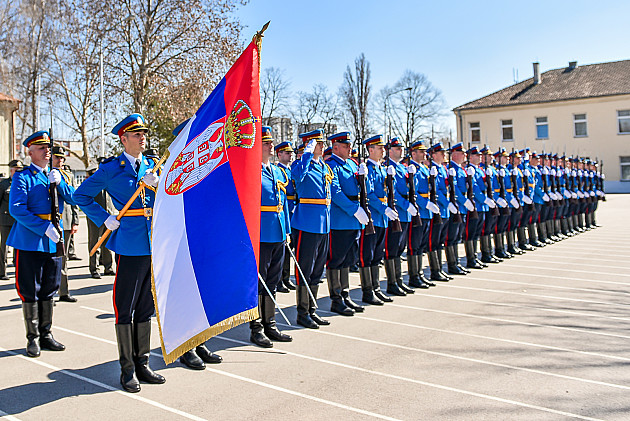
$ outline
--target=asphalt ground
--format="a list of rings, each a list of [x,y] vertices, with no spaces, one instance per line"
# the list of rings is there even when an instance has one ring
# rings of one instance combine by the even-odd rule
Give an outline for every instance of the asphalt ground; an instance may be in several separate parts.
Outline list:
[[[142,420],[173,419],[265,420],[271,419],[328,420],[332,419],[471,420],[630,420],[630,270],[629,223],[630,195],[610,195],[597,212],[597,221],[602,227],[426,290],[419,290],[382,307],[368,307],[364,313],[350,318],[331,314],[329,298],[319,298],[320,314],[328,317],[332,324],[315,331],[286,325],[278,314],[279,327],[293,336],[293,343],[277,343],[269,351],[249,344],[249,328],[244,324],[210,340],[207,346],[224,357],[224,362],[199,372],[187,369],[178,362],[165,367],[161,357],[157,327],[154,323],[152,367],[167,378],[166,385],[143,385],[140,394],[130,394],[120,390],[112,298],[113,277],[90,279],[87,264],[87,232],[84,219],[75,243],[81,260],[70,262],[70,289],[79,302],[56,304],[53,329],[56,339],[68,346],[65,352],[42,351],[41,358],[25,357],[25,335],[21,306],[13,282],[13,267],[9,268],[10,281],[0,281],[0,418],[15,420],[70,419],[108,420],[118,418]],[[295,293],[277,295],[291,323],[295,324]],[[359,274],[351,274],[352,296],[360,301]],[[327,295],[326,285],[321,285],[320,295]]]

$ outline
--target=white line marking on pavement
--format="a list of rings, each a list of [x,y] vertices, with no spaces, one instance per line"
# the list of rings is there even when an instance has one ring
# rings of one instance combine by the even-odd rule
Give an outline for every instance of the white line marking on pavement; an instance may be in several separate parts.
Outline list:
[[[536,270],[546,270],[563,271],[592,274],[597,274],[619,276],[630,276],[629,274],[621,274],[614,272],[602,272],[596,271],[561,268],[550,266],[542,266],[539,264],[535,264]],[[532,259],[528,258],[521,261],[552,264],[557,265],[582,266],[597,267],[601,269],[602,265],[593,265],[580,263],[570,262],[566,262],[546,260],[542,260]],[[630,269],[629,267],[623,267],[606,265],[605,268],[620,269]],[[516,265],[511,265],[510,262],[506,262],[509,264],[505,266],[518,266]]]
[[[499,318],[487,316],[483,316],[465,313],[461,313],[442,310],[439,310],[422,307],[409,306],[397,304],[389,304],[388,306],[438,313],[466,317],[474,318],[493,321],[504,322],[521,325],[548,328],[562,330],[587,334],[591,334],[626,339],[630,339],[630,336],[589,330],[586,327],[582,328],[575,328],[546,324],[542,324],[529,322],[525,322],[508,319]]]
[[[604,259],[598,258],[588,254],[582,254],[583,257],[579,256],[575,254],[555,254],[543,252],[538,256],[544,257],[548,257],[566,259],[577,259],[579,260],[584,259],[588,259],[588,261],[597,261],[619,263],[623,263],[618,259]],[[630,257],[630,255],[626,256],[618,256],[621,257]],[[630,269],[630,266],[623,268]],[[574,264],[572,262],[566,264]],[[583,263],[578,263],[581,265]],[[610,266],[604,265],[606,267]]]
[[[210,371],[230,377],[275,390],[280,391],[307,399],[322,403],[376,418],[394,421],[398,421],[398,419],[390,417],[353,407],[298,392],[255,380],[243,377],[219,370],[206,367]],[[112,345],[116,346],[116,342],[110,340],[57,326],[55,326],[55,329]],[[150,356],[162,359],[161,353],[151,352]],[[95,308],[80,306],[83,308],[99,312],[104,311]],[[122,393],[126,393],[113,388],[111,389]]]
[[[30,358],[15,352],[0,347],[0,351],[16,356],[21,359],[44,367],[58,372],[93,385],[119,394],[124,397],[136,400],[181,416],[192,420],[205,421],[205,419],[196,416],[174,408],[172,408],[155,401],[117,389],[109,385],[93,379],[60,368],[36,359]],[[75,333],[67,329],[63,329],[55,325],[55,329],[57,329],[72,333]],[[81,335],[95,339],[97,338],[89,335]],[[105,342],[111,343],[111,341],[103,340]]]
[[[330,332],[319,329],[315,333],[328,335],[387,347],[400,349],[448,358],[460,360],[480,364],[489,365],[497,367],[507,368],[512,370],[528,372],[548,376],[555,377],[582,382],[600,385],[625,390],[630,390],[630,386],[628,386],[571,376],[559,374],[551,372],[522,367],[472,358],[418,348],[372,340],[348,335]],[[289,327],[288,325],[279,322],[278,325]],[[360,315],[358,318],[367,320],[369,319]],[[326,311],[326,313],[335,314],[330,312]],[[368,320],[375,321],[373,318]]]
[[[568,280],[575,281],[583,281],[595,283],[602,283],[620,285],[629,286],[630,283],[626,282],[605,281],[592,279],[582,278],[568,277],[549,275],[543,275],[532,273],[526,273],[510,271],[499,271],[493,268],[494,269],[486,272],[487,273],[491,273],[513,275],[519,275],[535,277],[543,278]],[[526,268],[531,270],[533,266],[513,265],[510,266],[515,267]],[[504,268],[509,269],[507,266],[503,266]]]
[[[5,419],[9,421],[19,421],[21,420],[15,417],[1,410],[0,411],[0,419]]]
[[[494,401],[546,412],[591,421],[604,421],[602,420],[540,406],[502,398],[494,396],[470,391],[428,382],[363,368],[329,360],[322,359],[275,348],[275,351],[280,351],[287,354],[301,358],[349,369],[366,373],[408,382],[434,388],[481,398]],[[235,343],[246,345],[250,345],[249,343],[218,335],[216,338]]]

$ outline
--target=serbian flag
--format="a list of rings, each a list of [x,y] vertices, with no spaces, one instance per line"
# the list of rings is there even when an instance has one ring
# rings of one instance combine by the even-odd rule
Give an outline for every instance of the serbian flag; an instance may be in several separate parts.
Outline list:
[[[170,155],[163,169],[155,198],[152,233],[152,249],[153,291],[164,359],[167,364],[174,361],[182,354],[221,332],[258,317],[257,299],[260,220],[261,110],[259,88],[259,38],[255,37],[250,44],[170,146]]]

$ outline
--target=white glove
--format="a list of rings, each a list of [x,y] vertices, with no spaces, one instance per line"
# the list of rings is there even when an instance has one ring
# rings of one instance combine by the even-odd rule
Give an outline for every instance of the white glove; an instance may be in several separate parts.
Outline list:
[[[532,204],[533,201],[532,200],[529,196],[525,195],[523,197],[523,201],[524,203],[530,205],[528,204]]]
[[[584,198],[584,194],[580,191],[579,192],[578,190],[577,195],[580,199],[583,198]]]
[[[499,173],[501,177],[505,177],[506,174],[505,169],[501,168],[499,172]]]
[[[563,171],[562,168],[559,168],[556,173],[558,176],[562,176],[563,175]]]
[[[558,197],[556,193],[552,192],[550,192],[549,195],[550,196],[552,200],[558,200]]]
[[[466,172],[468,176],[473,176],[475,172],[475,168],[471,166],[469,166],[468,168],[467,166]]]
[[[307,145],[304,150],[304,153],[313,153],[315,149],[317,142],[317,140],[316,139],[312,139]]]
[[[354,214],[355,218],[363,225],[367,225],[369,221],[368,215],[367,214],[363,208],[359,206],[357,210]]]
[[[548,202],[550,199],[549,195],[546,193],[544,193],[542,197],[542,198],[544,202]]]
[[[397,212],[389,207],[387,207],[384,212],[387,217],[392,221],[398,219],[398,215]]]
[[[599,197],[603,197],[604,194],[603,193],[601,190],[597,190],[596,193]]]
[[[510,201],[510,202],[515,209],[517,209],[521,206],[520,205],[517,199],[513,197],[512,197]]]
[[[496,205],[495,201],[490,198],[487,197],[483,202],[491,208],[495,208],[496,206]]]
[[[491,168],[487,168],[486,171],[486,175],[488,176],[492,176],[493,174],[493,172]]]
[[[578,176],[580,176],[581,177],[583,173],[582,170],[578,170],[577,172]]]
[[[455,214],[459,213],[458,209],[457,208],[454,204],[449,202],[448,207],[448,209],[451,214]]]
[[[565,198],[569,199],[570,197],[571,199],[571,195],[569,191],[567,190],[566,189],[563,193]]]
[[[542,171],[544,175],[549,175],[549,171],[547,167],[543,167],[543,171]]]
[[[577,193],[573,192],[571,192],[571,195],[573,199],[577,199],[578,195],[577,197]]]
[[[590,178],[593,178],[594,177],[594,173],[592,172],[590,172],[589,175]]]
[[[410,203],[407,210],[412,216],[416,216],[418,214],[418,210],[414,205]]]
[[[497,198],[496,202],[501,208],[505,208],[509,205],[508,204],[505,199],[504,199],[500,197],[498,198]]]
[[[524,171],[524,175],[528,177],[532,175],[531,174],[530,170],[526,168]]]
[[[115,216],[111,215],[104,221],[104,226],[105,224],[106,228],[112,231],[117,230],[115,229],[119,228],[120,224],[119,220],[117,220]]]
[[[159,181],[159,177],[156,173],[152,172],[148,172],[143,176],[142,180],[146,185],[154,188],[157,187]]]
[[[556,176],[556,170],[552,168],[550,171],[550,173],[552,176]]]
[[[396,170],[395,170],[394,166],[390,165],[387,169],[387,174],[393,176],[396,174]]]
[[[59,233],[52,223],[49,223],[49,224],[45,232],[45,235],[51,240],[55,243],[59,242],[61,238]]]
[[[437,167],[433,166],[432,166],[430,170],[430,175],[435,177],[439,174],[438,173]]]
[[[358,170],[358,174],[361,175],[367,175],[368,171],[367,169],[367,165],[366,164],[362,162],[359,166]]]
[[[591,197],[595,197],[595,192],[591,191],[589,193]]]
[[[450,168],[449,171],[449,176],[455,177],[456,176],[456,172],[454,168]]]
[[[518,171],[515,167],[513,170],[512,168],[511,174],[517,176],[518,176]]]
[[[605,174],[602,174],[601,177],[603,179],[605,179]]]
[[[49,172],[48,177],[48,179],[50,183],[51,184],[56,183],[54,184],[58,184],[60,183],[62,179],[61,174],[58,169],[53,169]]]
[[[428,201],[426,207],[427,211],[428,210],[434,214],[439,214],[440,212],[440,210],[437,204],[433,203],[435,202]]]
[[[475,206],[474,205],[470,199],[466,199],[464,205],[468,211],[472,211],[471,212],[475,210]]]
[[[574,178],[577,174],[576,170],[572,170],[571,174]]]
[[[411,175],[415,174],[417,170],[415,165],[414,164],[410,164],[407,168],[408,174],[412,174]]]

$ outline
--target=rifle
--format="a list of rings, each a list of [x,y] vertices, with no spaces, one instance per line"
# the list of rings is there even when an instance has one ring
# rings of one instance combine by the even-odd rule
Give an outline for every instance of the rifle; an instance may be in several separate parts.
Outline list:
[[[456,199],[455,190],[455,183],[453,175],[451,173],[450,162],[451,162],[450,139],[448,144],[449,158],[449,164],[447,168],[449,195],[449,202],[459,210]],[[450,220],[455,223],[459,223],[463,221],[459,212],[458,213],[450,215]]]
[[[558,165],[558,159],[556,155],[554,158],[554,164],[556,168],[556,188],[557,194],[561,197],[558,201],[560,206],[564,205],[564,197],[560,192],[560,168]]]
[[[516,168],[514,164],[514,148],[512,148],[512,153],[510,156],[510,164],[512,168],[510,171],[510,178],[512,186],[512,193],[516,201],[521,205],[518,194],[519,192],[517,182]],[[522,212],[522,206],[518,206],[520,207],[514,210],[517,214],[518,213]]]
[[[548,174],[544,174],[545,168],[545,162],[544,162],[546,154],[545,155],[544,149],[541,156],[542,164],[541,176],[543,183],[543,188],[544,194],[547,194],[551,192],[549,189],[548,180]],[[553,200],[549,201],[551,207],[555,206],[554,205]]]
[[[494,195],[494,191],[492,185],[491,175],[488,174],[488,171],[491,171],[488,162],[488,155],[486,154],[483,159],[484,159],[484,165],[485,169],[484,180],[486,187],[486,194],[489,198],[493,199]],[[499,215],[499,211],[498,206],[494,206],[496,207],[490,209],[490,213],[493,217]],[[487,145],[485,145],[485,146],[487,150]]]
[[[357,174],[357,181],[359,189],[359,199],[360,205],[368,216],[368,222],[364,229],[365,235],[371,235],[375,233],[375,231],[372,218],[371,213],[367,204],[367,199],[366,186],[365,175]],[[358,162],[360,167],[363,152],[364,154],[362,141],[359,146],[359,151]]]
[[[603,159],[600,164],[599,171],[599,175],[600,191],[604,192],[604,184],[603,163]],[[601,199],[602,201],[606,201],[606,196],[604,195]]]
[[[55,257],[63,257],[65,253],[63,235],[60,224],[59,201],[57,190],[57,183],[50,183],[49,190],[49,194],[51,202],[51,222],[60,235],[60,240],[56,244],[56,248]],[[53,135],[52,122],[49,131],[50,144],[49,145],[50,152],[49,167],[49,171],[53,171],[53,148],[54,144]]]
[[[433,167],[434,162],[433,161],[431,151],[427,155],[429,162],[429,168],[430,172],[429,179],[429,191],[430,201],[437,204],[436,193],[435,176],[431,174],[431,170]],[[442,224],[443,222],[440,213],[434,213],[432,219],[432,221],[437,224]]]
[[[531,198],[530,191],[529,181],[529,177],[523,171],[522,181],[524,189],[524,194]],[[532,202],[531,204],[523,205],[526,206],[528,211],[532,211],[534,209],[534,205]],[[524,169],[525,169],[525,165],[524,158],[522,164]]]
[[[549,180],[550,184],[549,189],[550,187],[550,192],[557,193],[557,190],[555,182],[555,176],[553,176],[550,172],[549,176]],[[552,207],[556,207],[560,204],[558,204],[558,200],[552,199],[551,202]],[[551,156],[549,159],[550,167],[550,171],[551,169]]]
[[[393,210],[396,210],[394,192],[393,175],[389,174],[388,168],[390,164],[389,149],[389,143],[387,146],[387,154],[386,158],[387,166],[386,174],[387,200],[387,206]],[[388,224],[388,228],[393,232],[402,232],[402,229],[399,218],[394,220],[390,220]]]
[[[499,172],[498,176],[497,176],[500,189],[499,194],[500,197],[507,202],[506,196],[506,192],[504,176],[501,175],[501,170],[505,171],[506,170],[499,162],[498,165],[498,172]],[[510,215],[510,211],[508,206],[499,210],[500,214],[506,216],[506,215]]]
[[[411,221],[413,227],[417,227],[423,225],[419,214],[419,210],[416,201],[415,175],[416,174],[411,174],[407,173],[407,180],[409,191],[408,195],[408,199],[409,203],[413,205],[417,210],[418,208],[418,213],[414,216],[412,216]],[[409,145],[407,145],[407,151],[408,165],[412,165],[411,160]]]
[[[465,171],[466,171],[466,184],[467,192],[466,196],[472,203],[474,207],[475,203],[473,189],[473,183],[472,176],[468,172],[468,168],[473,167],[470,163],[469,156],[468,152],[466,152],[468,164],[468,166]],[[468,212],[468,217],[472,219],[478,219],[478,213],[475,207],[473,210]],[[473,169],[474,171],[474,166]]]

